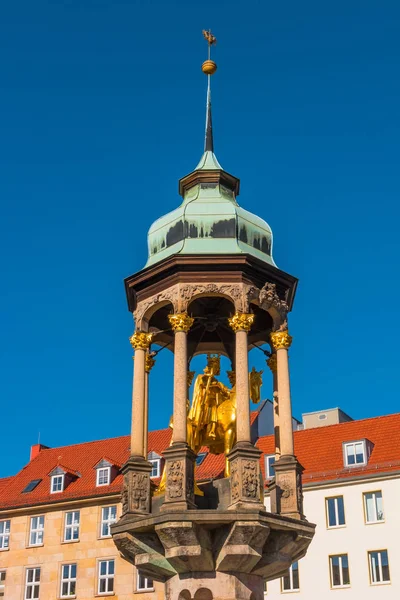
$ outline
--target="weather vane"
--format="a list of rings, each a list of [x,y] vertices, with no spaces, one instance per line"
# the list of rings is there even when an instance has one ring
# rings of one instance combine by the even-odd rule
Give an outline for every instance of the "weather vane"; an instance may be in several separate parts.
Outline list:
[[[208,44],[208,59],[204,62],[202,66],[202,70],[205,74],[209,76],[214,74],[217,69],[217,66],[215,62],[211,60],[211,46],[215,45],[217,41],[216,37],[211,33],[211,30],[203,30],[203,35],[206,40]]]

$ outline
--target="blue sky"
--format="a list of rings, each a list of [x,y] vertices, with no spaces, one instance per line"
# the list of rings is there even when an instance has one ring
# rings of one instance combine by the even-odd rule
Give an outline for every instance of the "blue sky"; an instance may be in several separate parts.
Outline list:
[[[12,474],[28,461],[30,445],[38,441],[53,446],[130,433],[132,362],[128,338],[134,328],[124,295],[123,278],[142,268],[147,258],[146,232],[155,218],[178,206],[177,180],[195,167],[202,152],[206,82],[199,68],[207,52],[200,30],[211,27],[219,39],[215,54],[219,69],[213,80],[213,115],[216,153],[224,168],[241,179],[240,205],[266,219],[273,228],[277,266],[301,279],[289,327],[295,339],[290,355],[294,414],[338,405],[356,419],[398,411],[398,344],[400,325],[397,307],[399,248],[400,7],[397,1],[314,1],[182,2],[97,0],[17,1],[2,4],[0,12],[0,133],[1,365],[0,383],[2,447],[1,476]],[[166,427],[172,407],[172,355],[161,353],[151,381],[151,427]],[[250,363],[263,368],[263,355],[253,350]],[[270,396],[270,379],[266,369],[263,396]]]

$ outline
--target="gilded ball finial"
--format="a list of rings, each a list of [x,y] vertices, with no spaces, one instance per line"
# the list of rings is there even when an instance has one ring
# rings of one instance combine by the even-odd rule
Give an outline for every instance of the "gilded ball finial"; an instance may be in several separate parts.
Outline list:
[[[208,59],[202,63],[202,71],[207,75],[212,75],[217,71],[217,66],[215,62],[211,58],[211,46],[215,45],[217,41],[215,36],[211,32],[211,30],[203,30],[203,35],[206,40],[208,44]]]

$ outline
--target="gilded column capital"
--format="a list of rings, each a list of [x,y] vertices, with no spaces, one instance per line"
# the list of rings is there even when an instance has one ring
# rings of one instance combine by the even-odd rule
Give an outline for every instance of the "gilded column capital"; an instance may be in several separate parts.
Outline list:
[[[283,331],[277,330],[279,331],[271,332],[270,337],[272,345],[275,351],[282,349],[288,349],[291,345],[292,341],[292,337],[287,330],[281,330]]]
[[[228,319],[229,324],[235,333],[242,331],[248,332],[251,328],[254,321],[255,315],[253,314],[244,313],[236,312],[234,316]]]
[[[174,332],[174,333],[179,332],[183,332],[188,333],[192,325],[193,325],[194,319],[184,312],[185,313],[180,313],[169,315],[168,316],[169,321]]]
[[[277,373],[277,358],[276,353],[273,353],[266,361],[268,366],[273,374]]]
[[[153,333],[148,333],[141,331],[135,331],[133,335],[129,339],[132,346],[135,351],[139,349],[143,350],[147,350],[151,343],[153,337]]]
[[[145,363],[145,369],[146,373],[150,373],[150,372],[156,361],[155,360],[151,354],[146,354]]]

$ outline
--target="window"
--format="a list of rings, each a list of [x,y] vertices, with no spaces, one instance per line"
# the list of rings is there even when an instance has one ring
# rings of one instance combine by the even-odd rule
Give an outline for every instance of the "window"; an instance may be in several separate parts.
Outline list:
[[[265,456],[265,472],[266,478],[273,478],[275,475],[274,467],[273,466],[275,462],[275,455],[267,455],[269,456]]]
[[[40,582],[40,578],[41,568],[30,568],[26,570],[25,595],[25,600],[38,599],[39,597]]]
[[[349,572],[348,557],[346,553],[341,555],[335,555],[329,557],[330,563],[331,583],[331,587],[333,588],[349,586],[350,584],[350,577]]]
[[[43,545],[44,527],[44,516],[39,516],[37,517],[31,517],[30,528],[29,545],[32,546]]]
[[[150,474],[150,476],[151,478],[160,476],[160,459],[152,459],[148,461],[152,464],[152,470]]]
[[[0,521],[0,550],[6,550],[9,548],[10,526],[10,520],[2,520],[4,521]]]
[[[140,591],[153,590],[154,588],[153,580],[144,576],[138,570],[137,575],[137,591]]]
[[[339,527],[345,525],[345,521],[344,504],[343,496],[337,496],[337,497],[326,498],[326,504],[327,524],[328,528]]]
[[[22,490],[22,493],[28,493],[34,490],[37,486],[42,480],[43,479],[37,479],[29,482],[26,487]]]
[[[71,541],[75,541],[79,540],[80,515],[80,511],[72,511],[65,514],[64,539],[65,542]]]
[[[363,465],[367,463],[365,441],[356,441],[358,442],[346,443],[344,445],[344,449],[345,467]]]
[[[286,575],[282,579],[281,585],[282,589],[282,592],[291,591],[299,591],[300,587],[299,586],[299,571],[298,562],[294,562],[290,567]]]
[[[63,474],[61,475],[55,475],[51,477],[51,493],[58,493],[63,491],[64,487],[64,476]]]
[[[97,471],[97,481],[96,485],[98,486],[109,485],[110,481],[110,467],[104,467],[102,468],[98,468]]]
[[[114,592],[114,560],[101,560],[98,564],[98,594],[110,594]]]
[[[101,523],[101,530],[100,537],[111,537],[110,526],[111,524],[116,522],[116,518],[117,506],[109,506],[102,508]]]
[[[205,459],[207,455],[207,452],[200,452],[197,454],[196,461],[196,465],[197,467],[201,465]]]
[[[76,592],[76,587],[77,565],[74,563],[72,564],[61,565],[61,585],[60,594],[61,598],[75,596]]]
[[[370,574],[370,578],[371,584],[379,584],[386,583],[390,582],[390,576],[387,550],[382,550],[378,551],[374,551],[368,552],[369,560]]]
[[[0,570],[0,597],[4,597],[5,593],[4,592],[5,588],[6,572],[5,570]]]
[[[366,523],[376,523],[384,521],[384,517],[382,497],[382,492],[380,491],[365,493],[364,495],[365,519]]]

